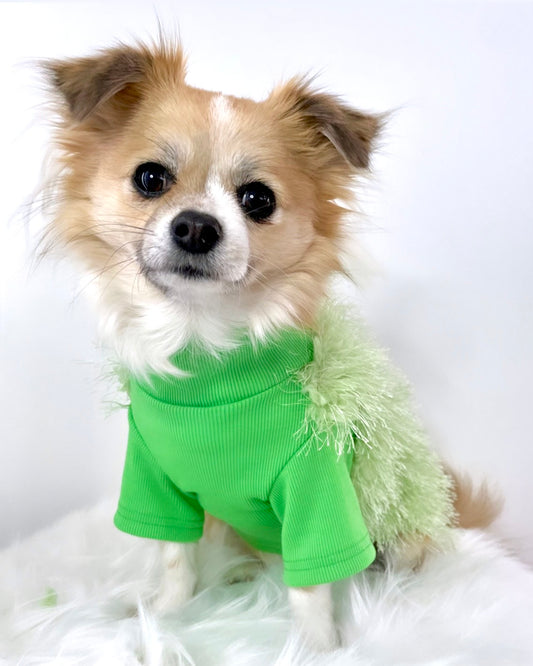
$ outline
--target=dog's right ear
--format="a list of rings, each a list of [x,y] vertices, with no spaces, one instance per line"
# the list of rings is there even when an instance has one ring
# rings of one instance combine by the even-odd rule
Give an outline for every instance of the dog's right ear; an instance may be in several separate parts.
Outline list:
[[[67,107],[65,110],[73,120],[81,122],[89,118],[98,117],[109,103],[127,92],[134,98],[140,94],[134,94],[133,87],[143,80],[150,65],[150,56],[146,50],[123,46],[119,46],[101,52],[93,56],[73,59],[44,62],[44,68],[48,75],[55,90],[59,92]]]

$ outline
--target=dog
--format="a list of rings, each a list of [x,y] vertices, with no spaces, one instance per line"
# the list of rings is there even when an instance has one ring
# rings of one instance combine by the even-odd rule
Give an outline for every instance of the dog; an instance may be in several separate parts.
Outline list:
[[[102,338],[110,344],[129,377],[130,433],[121,497],[114,523],[127,532],[163,541],[164,576],[153,606],[161,612],[179,607],[193,595],[196,582],[195,553],[203,528],[204,511],[227,522],[256,552],[281,553],[295,621],[306,642],[324,651],[338,644],[331,597],[331,581],[350,576],[373,563],[379,527],[369,534],[352,481],[353,451],[327,446],[311,446],[299,427],[309,398],[293,375],[314,359],[313,337],[332,275],[343,271],[341,256],[347,240],[345,218],[353,198],[353,180],[367,171],[384,116],[355,110],[335,96],[315,89],[310,78],[295,78],[275,88],[265,100],[259,102],[190,87],[185,81],[185,59],[178,45],[162,40],[156,45],[115,46],[88,57],[48,62],[45,67],[57,105],[55,202],[49,242],[64,245],[81,259],[97,303]],[[452,506],[460,487],[435,466],[442,522],[449,526],[458,522]],[[416,561],[432,535],[415,523],[416,540],[402,533],[403,553],[414,547]],[[471,524],[490,521],[491,508]]]

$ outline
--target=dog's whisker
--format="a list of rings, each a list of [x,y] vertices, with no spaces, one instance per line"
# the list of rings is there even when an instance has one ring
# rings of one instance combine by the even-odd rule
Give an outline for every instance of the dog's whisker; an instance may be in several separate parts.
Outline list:
[[[106,264],[99,272],[92,276],[90,280],[84,282],[82,286],[74,295],[73,300],[77,300],[85,291],[97,281],[99,281],[106,273],[119,266],[123,267],[112,277],[114,278],[118,275],[120,271],[135,263],[135,259],[127,258],[113,264]],[[110,286],[111,280],[102,288],[102,292]]]
[[[113,269],[123,264],[108,280],[102,287],[101,294],[104,294],[111,285],[122,272],[130,266],[137,262],[134,260],[127,260],[129,261],[119,262],[113,265]]]

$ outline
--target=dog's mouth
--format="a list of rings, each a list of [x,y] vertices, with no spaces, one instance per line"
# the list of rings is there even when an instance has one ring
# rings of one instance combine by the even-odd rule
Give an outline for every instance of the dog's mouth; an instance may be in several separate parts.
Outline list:
[[[205,279],[217,279],[211,272],[191,265],[177,266],[172,272],[185,278],[198,280]]]
[[[163,286],[168,287],[170,281],[175,282],[176,276],[182,278],[186,281],[193,281],[197,282],[204,281],[208,281],[215,282],[219,281],[219,276],[211,269],[203,267],[194,266],[190,264],[180,264],[180,265],[165,267],[155,267],[143,266],[143,272],[150,281],[158,286]]]
[[[193,266],[189,264],[185,264],[168,269],[143,267],[143,273],[148,282],[149,282],[168,297],[172,298],[177,295],[189,294],[204,295],[211,293],[226,294],[239,292],[246,287],[249,276],[249,272],[237,280],[228,280],[214,271]]]

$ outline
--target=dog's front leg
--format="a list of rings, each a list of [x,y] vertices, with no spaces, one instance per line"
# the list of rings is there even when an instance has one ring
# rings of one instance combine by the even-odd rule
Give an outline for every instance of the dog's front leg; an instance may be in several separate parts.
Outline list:
[[[317,651],[329,651],[337,647],[339,638],[334,622],[333,611],[333,604],[330,583],[309,587],[289,587],[289,600],[296,626],[306,643]]]
[[[162,542],[161,547],[163,570],[159,588],[152,602],[152,607],[155,612],[162,614],[177,609],[189,600],[193,595],[197,580],[196,567],[197,542],[181,543]]]

